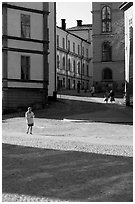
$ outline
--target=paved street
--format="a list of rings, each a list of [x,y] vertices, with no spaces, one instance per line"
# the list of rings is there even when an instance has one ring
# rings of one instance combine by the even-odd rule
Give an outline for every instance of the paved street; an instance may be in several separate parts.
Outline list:
[[[133,171],[132,167],[133,145],[133,112],[131,107],[125,107],[123,103],[123,99],[117,98],[115,104],[103,104],[103,97],[95,97],[67,96],[62,94],[58,96],[58,101],[53,103],[49,103],[47,107],[43,110],[38,110],[34,111],[36,116],[35,121],[35,125],[33,131],[33,135],[29,135],[25,134],[26,128],[24,113],[5,115],[3,119],[3,201],[90,201],[105,202],[122,201],[132,201],[132,175]]]

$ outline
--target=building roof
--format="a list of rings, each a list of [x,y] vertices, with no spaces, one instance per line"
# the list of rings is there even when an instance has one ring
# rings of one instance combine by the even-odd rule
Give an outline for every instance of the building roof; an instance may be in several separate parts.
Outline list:
[[[125,11],[132,6],[133,6],[133,2],[123,2],[120,6],[119,8],[124,11]]]
[[[92,29],[92,24],[84,24],[82,25],[73,27],[66,29],[69,31],[73,31],[86,30]]]
[[[72,33],[70,33],[70,29],[68,32],[68,29],[64,30],[60,27],[59,26],[55,26],[58,28],[63,31],[68,33],[73,36],[82,40],[88,43],[88,44],[92,44],[90,42],[83,38],[78,36],[79,35],[76,35]]]

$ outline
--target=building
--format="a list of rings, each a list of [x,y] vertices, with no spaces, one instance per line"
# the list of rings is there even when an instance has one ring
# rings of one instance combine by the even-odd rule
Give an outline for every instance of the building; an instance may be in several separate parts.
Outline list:
[[[36,108],[42,107],[47,103],[48,97],[49,71],[49,60],[48,56],[52,46],[52,44],[49,49],[49,33],[52,32],[54,33],[54,26],[52,31],[49,31],[50,22],[51,22],[50,14],[54,20],[54,15],[49,11],[54,12],[54,10],[51,10],[53,6],[53,2],[50,6],[48,2],[41,3],[43,2],[3,2],[2,6],[3,24],[2,34],[2,39],[3,49],[2,47],[3,62],[2,83],[3,81],[2,94],[2,100],[3,110],[15,109],[33,105],[31,106]],[[50,18],[50,20],[47,19]],[[54,52],[54,50],[51,51]],[[53,64],[52,67],[53,70]],[[55,86],[54,89],[55,92]]]
[[[125,32],[125,86],[126,100],[126,104],[129,105],[133,105],[133,2],[125,2],[120,5],[120,9],[124,12]]]
[[[62,19],[62,26],[60,27],[57,26],[57,88],[58,90],[65,89],[69,89],[67,90],[73,89],[77,89],[77,84],[80,83],[81,85],[81,89],[89,89],[92,84],[92,68],[91,43],[86,40],[78,35],[75,34],[67,30],[66,31],[66,26],[65,19]]]
[[[51,99],[55,100],[57,96],[56,94],[57,90],[56,77],[56,2],[49,2],[49,14],[48,19],[49,35],[49,53],[48,57],[49,69],[49,80],[48,93],[48,97]]]
[[[124,88],[124,53],[122,52],[114,46],[112,45],[113,31],[114,33],[113,26],[117,21],[118,19],[122,19],[123,17],[123,13],[119,8],[119,7],[121,3],[119,2],[93,2],[92,4],[92,8],[93,30],[93,37],[92,35],[93,43],[93,83],[95,87],[97,92],[101,92],[106,90],[107,89],[112,89],[112,87],[115,91],[119,91],[122,92]]]
[[[77,26],[70,28],[67,29],[68,32],[69,30],[69,32],[78,36],[86,40],[91,43],[92,43],[92,24],[82,24],[82,20],[77,20]]]

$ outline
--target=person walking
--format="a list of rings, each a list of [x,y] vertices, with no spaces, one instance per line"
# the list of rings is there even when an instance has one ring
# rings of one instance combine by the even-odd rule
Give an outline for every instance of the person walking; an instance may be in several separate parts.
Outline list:
[[[109,95],[109,91],[107,89],[104,95],[104,102],[107,103],[108,103]]]
[[[31,107],[28,107],[28,110],[25,114],[26,121],[27,125],[27,132],[26,132],[28,135],[30,129],[30,134],[32,134],[32,128],[34,125],[34,118],[35,116],[33,112],[32,111]]]
[[[95,92],[95,87],[93,85],[91,88],[91,96],[94,96]]]
[[[111,104],[113,102],[115,102],[114,93],[114,91],[112,90],[110,90],[110,94],[109,95]]]

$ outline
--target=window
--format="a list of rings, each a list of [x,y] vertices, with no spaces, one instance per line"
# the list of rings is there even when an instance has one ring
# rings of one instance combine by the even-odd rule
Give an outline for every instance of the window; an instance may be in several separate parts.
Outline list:
[[[78,44],[78,55],[80,55],[80,46]]]
[[[70,57],[68,60],[68,69],[70,72]]]
[[[89,66],[87,64],[87,76],[89,76]]]
[[[24,80],[29,80],[30,78],[30,57],[28,56],[21,56],[21,79]]]
[[[78,74],[80,74],[80,62],[78,62]]]
[[[88,49],[86,49],[86,56],[88,59]]]
[[[111,61],[112,59],[112,49],[109,42],[104,42],[102,45],[102,61]]]
[[[107,80],[112,80],[112,73],[111,69],[107,68],[106,67],[103,71],[103,80],[109,81]]]
[[[82,47],[82,54],[84,57],[84,47]]]
[[[65,78],[63,78],[63,88],[65,88]]]
[[[73,41],[73,51],[75,54],[75,43]]]
[[[75,63],[75,59],[73,62],[73,71],[75,74],[75,65],[76,67]]]
[[[70,40],[68,40],[68,49],[70,52]]]
[[[82,75],[84,75],[84,64],[83,62],[82,71]]]
[[[65,57],[63,57],[63,69],[65,69]]]
[[[65,49],[65,38],[62,39],[63,49]]]
[[[57,68],[59,69],[60,68],[60,64],[59,55],[57,55]]]
[[[104,8],[103,6],[102,13],[102,32],[111,32],[111,11],[110,7],[106,6]]]
[[[130,47],[130,55],[134,54],[133,53],[133,27],[131,25],[129,28],[129,33]]]
[[[59,35],[57,35],[57,45],[59,48]]]
[[[75,89],[75,80],[73,80],[73,89]]]
[[[26,38],[30,38],[30,15],[21,14],[21,37]]]

